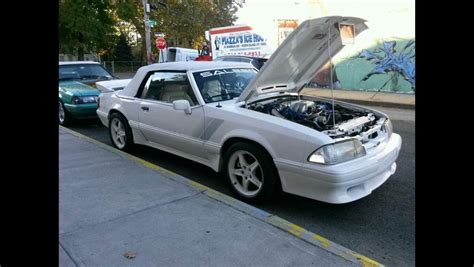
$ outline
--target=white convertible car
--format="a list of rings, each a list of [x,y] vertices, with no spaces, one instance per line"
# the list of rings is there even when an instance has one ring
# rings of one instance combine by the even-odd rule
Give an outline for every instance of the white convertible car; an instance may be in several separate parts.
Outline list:
[[[286,39],[259,72],[250,64],[230,62],[181,62],[154,64],[140,68],[132,80],[98,82],[97,86],[101,91],[97,113],[103,124],[108,127],[112,142],[117,149],[125,150],[134,144],[146,145],[175,154],[208,166],[214,170],[224,174],[237,197],[250,202],[263,200],[280,191],[330,203],[347,203],[368,195],[388,179],[396,170],[396,162],[401,145],[401,137],[393,132],[389,118],[383,113],[363,107],[333,100],[304,96],[299,93],[329,59],[328,43],[333,54],[343,48],[339,25],[351,25],[357,34],[368,28],[362,19],[349,17],[325,17],[304,22]]]

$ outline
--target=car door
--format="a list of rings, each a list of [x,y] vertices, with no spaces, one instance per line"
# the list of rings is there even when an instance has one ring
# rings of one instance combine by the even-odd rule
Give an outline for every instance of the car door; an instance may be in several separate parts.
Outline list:
[[[180,152],[203,158],[205,157],[203,149],[203,141],[198,138],[204,129],[204,116],[203,107],[197,101],[185,72],[178,72],[164,71],[151,74],[146,82],[140,95],[139,124],[140,130],[148,141],[159,147],[174,150],[173,152]],[[181,99],[189,100],[191,108],[191,114],[187,114],[181,110],[174,110],[172,102]]]

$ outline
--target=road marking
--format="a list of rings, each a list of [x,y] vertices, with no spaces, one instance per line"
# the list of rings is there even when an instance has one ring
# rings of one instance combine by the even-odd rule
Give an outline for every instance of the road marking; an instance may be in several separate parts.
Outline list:
[[[316,234],[313,234],[312,238],[319,241],[324,247],[328,248],[330,247],[330,243],[329,240],[323,237]]]

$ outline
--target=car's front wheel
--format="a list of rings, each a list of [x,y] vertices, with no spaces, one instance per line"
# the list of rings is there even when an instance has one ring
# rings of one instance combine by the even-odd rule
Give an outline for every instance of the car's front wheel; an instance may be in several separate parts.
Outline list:
[[[127,121],[124,116],[118,113],[114,113],[110,115],[109,122],[109,135],[112,142],[114,146],[118,149],[122,150],[126,150],[130,149],[133,145],[133,138],[131,129]]]
[[[231,188],[238,198],[244,201],[254,203],[266,200],[274,196],[279,190],[278,184],[279,178],[278,173],[274,165],[271,157],[263,149],[256,145],[249,143],[235,143],[229,147],[224,156],[225,164],[225,173]]]
[[[59,124],[65,126],[69,124],[71,120],[71,118],[69,114],[65,108],[63,103],[60,99],[59,101],[58,110],[58,120]]]

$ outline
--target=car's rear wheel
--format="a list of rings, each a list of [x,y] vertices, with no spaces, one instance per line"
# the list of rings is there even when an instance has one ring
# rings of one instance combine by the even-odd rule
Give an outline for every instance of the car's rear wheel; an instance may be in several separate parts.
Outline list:
[[[238,198],[244,201],[254,203],[266,200],[274,196],[279,190],[278,184],[279,178],[278,173],[272,159],[267,152],[258,146],[250,143],[237,143],[230,146],[226,152],[224,157],[225,163],[225,173],[232,190]]]
[[[109,122],[109,135],[112,142],[115,147],[120,150],[126,150],[130,149],[133,145],[133,138],[131,129],[127,121],[124,116],[118,113],[114,113],[110,115]]]
[[[72,118],[71,118],[69,113],[68,112],[65,108],[63,103],[60,99],[59,101],[58,110],[58,120],[59,124],[65,126],[69,124]]]

